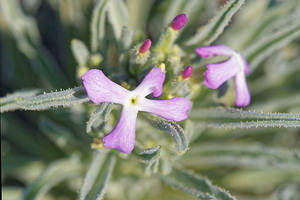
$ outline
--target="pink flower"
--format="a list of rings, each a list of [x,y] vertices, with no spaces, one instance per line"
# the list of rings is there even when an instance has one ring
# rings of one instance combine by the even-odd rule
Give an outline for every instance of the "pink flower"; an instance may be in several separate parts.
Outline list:
[[[216,45],[212,46],[199,47],[195,50],[201,57],[206,58],[213,56],[226,56],[230,58],[223,62],[212,64],[207,64],[207,70],[205,73],[205,77],[204,84],[208,87],[212,89],[216,89],[220,86],[226,81],[234,76],[235,78],[236,101],[236,105],[242,107],[250,105],[250,99],[251,99],[249,90],[246,81],[245,75],[249,73],[249,68],[247,63],[245,59],[241,55],[230,48],[224,45]]]
[[[109,102],[120,104],[123,106],[120,119],[115,128],[103,138],[104,146],[106,148],[112,148],[128,154],[133,150],[135,142],[135,130],[137,115],[139,111],[149,112],[160,116],[169,120],[180,121],[186,119],[188,116],[188,112],[192,105],[190,101],[182,97],[176,97],[166,100],[152,100],[145,97],[152,93],[155,98],[161,96],[163,88],[163,84],[165,77],[165,73],[162,72],[161,68],[153,68],[145,77],[138,87],[132,91],[130,91],[113,82],[106,77],[101,70],[93,69],[89,70],[82,78],[84,86],[88,96],[94,103]]]

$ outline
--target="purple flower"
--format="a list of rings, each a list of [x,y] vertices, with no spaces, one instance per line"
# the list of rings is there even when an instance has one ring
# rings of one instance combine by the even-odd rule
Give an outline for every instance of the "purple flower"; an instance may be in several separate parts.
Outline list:
[[[182,28],[186,23],[188,20],[187,16],[185,15],[187,14],[179,14],[181,15],[177,15],[173,20],[170,25],[174,30],[178,30]]]
[[[184,71],[183,71],[181,75],[182,77],[182,79],[186,79],[190,77],[192,75],[193,71],[193,70],[192,66],[187,66],[189,67],[186,67]]]
[[[230,58],[225,61],[219,63],[211,64],[207,64],[207,70],[205,73],[205,77],[204,84],[208,87],[212,89],[216,89],[226,81],[235,76],[236,103],[236,105],[241,107],[248,106],[250,102],[250,93],[246,81],[245,74],[249,74],[249,68],[247,63],[245,59],[241,55],[230,48],[224,45],[216,45],[212,46],[200,47],[195,50],[201,57],[206,58],[213,56],[225,56]]]
[[[169,120],[180,121],[186,119],[188,116],[188,112],[192,105],[190,101],[182,97],[176,97],[166,100],[154,100],[148,99],[145,97],[152,93],[155,98],[161,96],[163,88],[163,84],[165,77],[165,73],[162,72],[161,68],[153,68],[145,77],[138,87],[132,91],[130,91],[113,82],[106,77],[101,70],[93,69],[89,70],[82,78],[84,86],[88,96],[94,103],[109,102],[120,104],[124,107],[121,113],[120,119],[115,128],[103,138],[104,146],[106,148],[113,148],[128,154],[133,150],[135,142],[135,132],[136,120],[138,112],[139,111],[149,112],[160,116]]]
[[[147,39],[142,45],[139,50],[139,53],[143,54],[147,52],[151,46],[151,40],[149,39]]]

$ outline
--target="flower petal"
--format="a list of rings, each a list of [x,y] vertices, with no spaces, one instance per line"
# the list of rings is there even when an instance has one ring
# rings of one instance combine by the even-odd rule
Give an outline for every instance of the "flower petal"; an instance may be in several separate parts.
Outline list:
[[[131,153],[134,147],[135,143],[135,135],[136,121],[138,110],[132,107],[124,107],[121,114],[120,119],[115,128],[108,134],[103,138],[104,146],[106,148],[116,149],[122,152],[127,154]]]
[[[174,97],[174,98],[166,100],[152,100],[144,98],[139,109],[140,110],[145,112],[149,112],[160,116],[164,118],[169,120],[180,121],[185,119],[188,118],[188,112],[192,105],[192,104],[188,99],[181,97]]]
[[[124,98],[125,100],[128,95],[129,91],[128,91],[124,88],[108,79],[101,70],[95,69],[91,69],[82,76],[83,84],[89,98],[95,103],[107,102],[111,102],[121,104],[123,104]]]
[[[206,58],[210,57],[211,56],[232,56],[235,52],[230,48],[224,45],[214,45],[212,46],[207,46],[196,48],[196,53],[198,53],[201,57]]]
[[[163,83],[165,79],[165,74],[166,73],[162,72],[161,68],[157,67],[158,68],[153,68],[145,77],[141,83],[139,85],[134,91],[135,92],[141,96],[145,97],[146,96],[152,93],[153,93],[153,96],[157,97],[161,96],[163,88]]]
[[[248,106],[250,103],[250,99],[251,99],[249,90],[246,81],[245,74],[244,72],[240,72],[236,75],[235,80],[236,98],[236,105],[242,107]]]
[[[241,69],[241,66],[240,66],[238,61],[237,61],[236,57],[232,57],[230,58],[224,62],[213,64],[207,64],[207,70],[204,75],[205,75],[205,77],[204,84],[208,87],[212,89],[216,89],[226,81],[237,74]]]

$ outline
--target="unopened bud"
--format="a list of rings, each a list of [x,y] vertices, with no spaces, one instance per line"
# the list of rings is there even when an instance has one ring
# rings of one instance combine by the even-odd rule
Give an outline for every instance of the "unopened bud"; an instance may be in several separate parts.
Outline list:
[[[173,20],[170,25],[174,30],[178,30],[182,28],[186,23],[188,20],[187,16],[185,15],[187,14],[179,14],[181,15],[177,15]]]
[[[189,78],[192,74],[193,70],[192,66],[187,66],[189,67],[186,67],[184,71],[183,71],[181,75],[182,77],[182,79],[185,79]]]
[[[139,53],[143,54],[147,52],[151,46],[151,40],[149,39],[147,39],[142,45],[139,50]]]

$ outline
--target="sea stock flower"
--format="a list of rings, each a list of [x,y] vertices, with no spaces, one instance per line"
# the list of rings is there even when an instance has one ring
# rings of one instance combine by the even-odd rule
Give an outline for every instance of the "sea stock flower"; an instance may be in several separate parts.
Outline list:
[[[248,65],[246,61],[242,56],[242,55],[236,52],[230,48],[224,45],[215,45],[211,46],[205,46],[196,48],[196,52],[203,58],[207,58],[211,56],[223,56],[230,57],[226,61],[218,63],[211,64],[207,64],[207,70],[205,73],[205,78],[204,83],[208,88],[215,89],[219,87],[225,82],[231,78],[235,77],[236,102],[236,105],[240,107],[248,106],[250,103],[250,99],[251,99],[249,90],[246,81],[245,75],[249,73],[249,69]]]
[[[134,90],[130,91],[113,82],[108,78],[104,74],[101,70],[95,69],[91,69],[82,76],[83,84],[89,98],[95,103],[110,102],[123,105],[123,106],[119,122],[117,124],[114,129],[103,138],[104,146],[106,148],[118,149],[121,152],[129,154],[133,150],[135,142],[135,131],[137,115],[139,111],[149,112],[155,114],[168,120],[181,121],[188,117],[188,112],[192,104],[188,99],[181,97],[175,97],[171,99],[163,100],[154,100],[146,98],[150,93],[155,97],[161,96],[163,88],[163,83],[165,79],[165,74],[160,67],[152,69],[144,78],[142,82]]]

